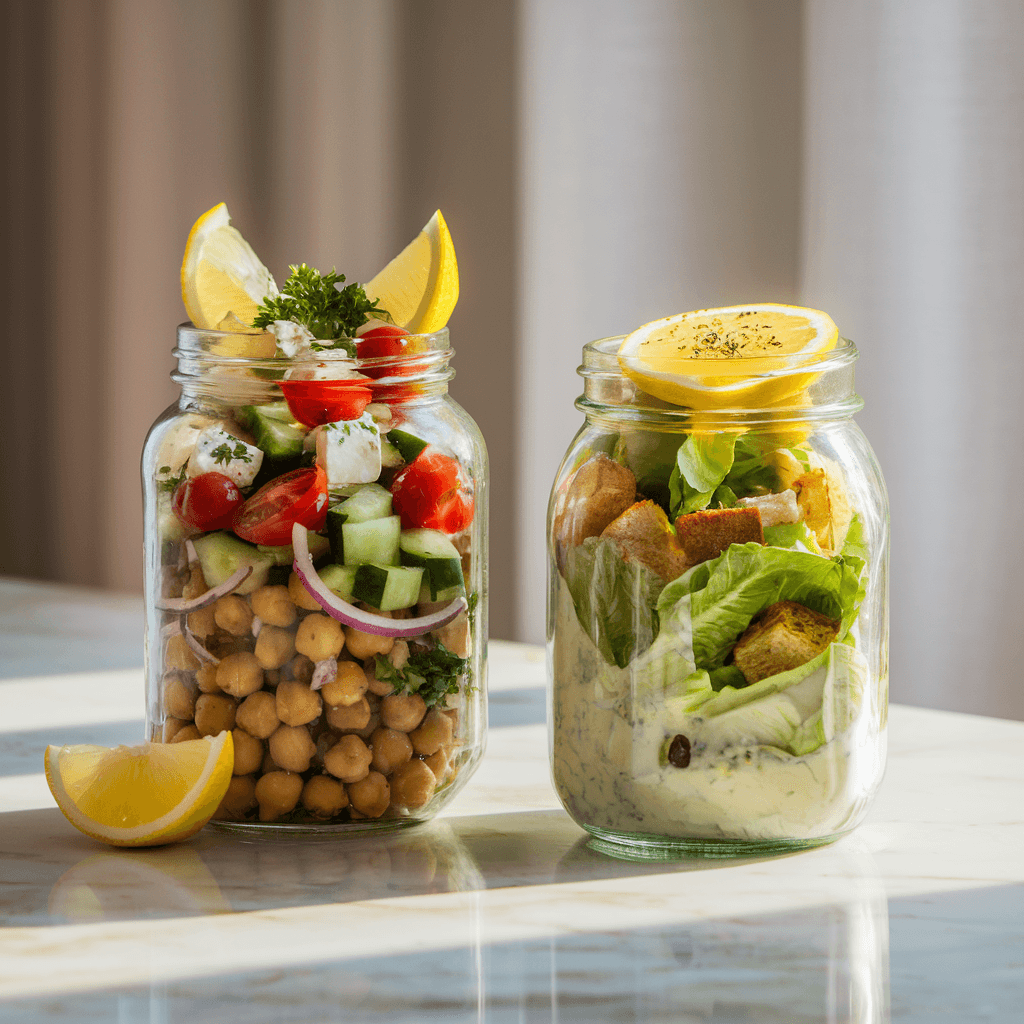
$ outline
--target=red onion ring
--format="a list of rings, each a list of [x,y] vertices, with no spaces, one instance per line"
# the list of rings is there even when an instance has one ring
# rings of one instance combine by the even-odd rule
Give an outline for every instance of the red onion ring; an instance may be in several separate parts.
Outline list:
[[[314,669],[310,685],[311,689],[315,691],[320,689],[327,683],[332,681],[337,677],[338,665],[336,658],[328,658],[315,663]]]
[[[180,630],[188,646],[201,660],[205,660],[215,664],[219,664],[220,659],[210,653],[199,641],[193,633],[187,623],[187,614],[183,613],[179,618]]]
[[[177,598],[165,598],[157,602],[156,607],[160,609],[177,613],[187,613],[205,608],[214,603],[221,597],[230,593],[249,577],[253,570],[251,566],[243,566],[222,583],[210,589],[203,594],[191,599]]]
[[[292,541],[294,556],[293,568],[303,585],[327,614],[346,625],[374,635],[396,638],[410,638],[418,636],[451,622],[457,615],[468,607],[466,599],[461,595],[444,608],[428,616],[399,620],[390,619],[358,608],[334,594],[324,583],[315,570],[309,550],[306,528],[296,522],[293,526]]]

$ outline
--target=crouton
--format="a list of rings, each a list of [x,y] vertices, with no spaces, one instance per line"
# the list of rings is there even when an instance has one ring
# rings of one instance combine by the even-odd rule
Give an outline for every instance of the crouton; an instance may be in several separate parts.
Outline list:
[[[778,493],[737,499],[737,506],[745,508],[749,507],[756,508],[760,514],[762,527],[770,527],[781,524],[790,523],[797,523],[800,519],[800,511],[797,501],[795,491],[788,489]]]
[[[794,490],[802,517],[814,534],[824,553],[831,555],[838,553],[843,545],[854,513],[848,497],[843,470],[835,461],[813,452],[809,454],[810,467],[800,465],[790,453],[773,453],[772,459],[783,486]]]
[[[756,507],[749,508],[711,509],[686,514],[676,519],[675,526],[678,542],[690,566],[715,558],[733,543],[755,542],[763,544],[764,539],[760,513]]]
[[[603,530],[600,537],[612,539],[625,561],[635,561],[644,565],[667,581],[675,579],[688,569],[690,564],[680,547],[665,513],[655,502],[648,500],[636,503],[620,515]]]
[[[559,551],[560,562],[567,548],[575,547],[588,537],[599,536],[606,527],[633,504],[636,498],[636,479],[631,471],[603,454],[597,454],[581,465],[557,500],[554,516],[554,535]]]
[[[784,600],[772,604],[753,621],[737,642],[733,651],[733,661],[743,674],[749,685],[772,675],[796,668],[806,663],[826,649],[837,637],[840,623],[793,601]]]

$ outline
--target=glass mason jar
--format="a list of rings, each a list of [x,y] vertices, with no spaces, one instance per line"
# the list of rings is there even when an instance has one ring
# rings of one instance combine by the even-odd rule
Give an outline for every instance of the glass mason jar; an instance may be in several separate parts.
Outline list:
[[[558,470],[549,507],[548,665],[551,684],[550,743],[554,784],[568,813],[610,851],[655,858],[683,853],[723,856],[810,846],[835,840],[860,822],[884,771],[888,687],[888,509],[883,477],[867,440],[851,418],[864,404],[854,392],[855,345],[844,339],[812,364],[757,373],[739,356],[705,370],[769,405],[699,410],[670,404],[643,391],[619,368],[619,337],[596,341],[584,347],[585,394],[575,404],[587,417]]]
[[[238,335],[179,326],[176,373],[181,398],[158,418],[147,437],[142,458],[145,528],[147,726],[149,739],[168,743],[233,730],[234,779],[213,821],[234,830],[343,831],[395,828],[431,819],[469,779],[483,751],[486,722],[487,546],[487,455],[476,423],[448,396],[451,352],[447,330],[408,338],[405,355],[353,360],[340,350],[312,351],[306,361],[274,359],[274,338],[266,335],[265,358],[238,357]]]

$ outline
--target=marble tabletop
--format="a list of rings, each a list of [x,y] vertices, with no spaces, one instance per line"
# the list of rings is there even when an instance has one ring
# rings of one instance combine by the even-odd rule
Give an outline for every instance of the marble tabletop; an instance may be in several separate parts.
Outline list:
[[[143,704],[137,604],[85,592],[0,582],[0,1022],[175,1024],[179,1022],[671,1022],[1024,1021],[1024,723],[900,707],[891,709],[888,775],[866,823],[852,835],[825,848],[780,857],[635,864],[596,853],[557,803],[547,769],[543,650],[494,640],[490,653],[490,737],[482,767],[446,813],[432,824],[386,838],[305,842],[242,839],[208,828],[186,843],[162,849],[123,851],[102,846],[75,831],[54,807],[41,771],[46,743],[140,741]]]

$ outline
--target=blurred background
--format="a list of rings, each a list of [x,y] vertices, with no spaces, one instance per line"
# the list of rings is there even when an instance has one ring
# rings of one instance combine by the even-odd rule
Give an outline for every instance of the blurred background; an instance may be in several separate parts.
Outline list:
[[[1018,0],[222,0],[2,0],[3,156],[0,167],[0,293],[8,310],[0,382],[0,575],[60,581],[124,592],[141,592],[140,450],[149,424],[176,396],[169,376],[175,325],[183,319],[178,270],[189,226],[219,200],[280,282],[298,260],[366,281],[441,207],[458,248],[463,297],[450,323],[458,373],[452,393],[479,421],[491,449],[492,636],[540,642],[544,623],[544,513],[552,475],[581,418],[573,407],[581,345],[681,310],[752,300],[794,302],[826,309],[862,352],[857,385],[867,404],[859,419],[883,463],[892,502],[892,698],[910,703],[1024,719],[1024,550],[1019,523],[1024,487],[1021,405],[1024,365],[1018,309],[1024,290],[1024,5]]]

